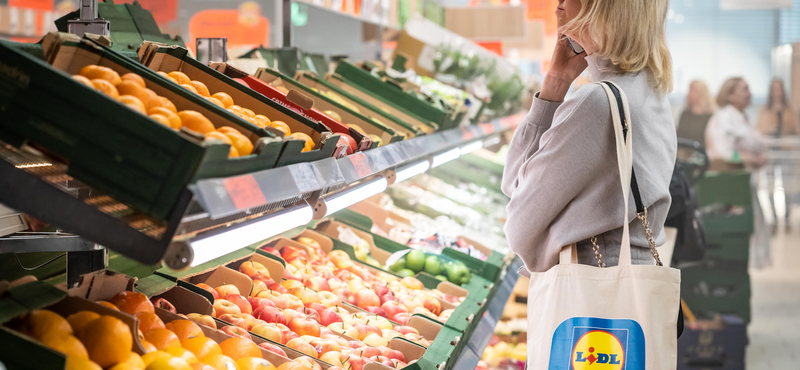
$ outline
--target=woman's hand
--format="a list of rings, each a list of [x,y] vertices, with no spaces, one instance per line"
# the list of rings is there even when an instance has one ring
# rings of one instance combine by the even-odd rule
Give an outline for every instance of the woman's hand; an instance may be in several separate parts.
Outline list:
[[[563,101],[573,81],[587,68],[588,64],[585,59],[587,53],[575,54],[570,47],[565,37],[559,35],[559,40],[556,45],[552,59],[550,69],[544,79],[542,89],[539,95],[539,99],[556,102]]]

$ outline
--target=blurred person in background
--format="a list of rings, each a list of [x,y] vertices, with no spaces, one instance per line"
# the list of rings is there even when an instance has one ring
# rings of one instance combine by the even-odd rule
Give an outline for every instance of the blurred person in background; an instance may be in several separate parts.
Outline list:
[[[706,130],[706,142],[707,152],[710,162],[709,170],[728,171],[733,171],[747,168],[752,171],[751,180],[751,189],[754,223],[754,230],[750,244],[750,266],[756,268],[762,268],[770,265],[770,255],[769,251],[770,233],[767,227],[763,211],[757,195],[758,183],[758,170],[767,163],[763,137],[748,121],[745,110],[751,103],[751,95],[748,84],[742,77],[735,77],[727,80],[722,86],[717,97],[718,108],[710,120]]]
[[[685,107],[678,121],[677,136],[683,138],[698,142],[702,145],[705,145],[705,132],[709,121],[716,107],[706,84],[700,80],[694,80],[690,84]]]
[[[785,91],[784,82],[780,79],[774,79],[771,84],[768,101],[760,110],[757,123],[757,129],[762,135],[767,136],[779,137],[789,135],[796,135],[798,126],[795,111],[791,105]]]

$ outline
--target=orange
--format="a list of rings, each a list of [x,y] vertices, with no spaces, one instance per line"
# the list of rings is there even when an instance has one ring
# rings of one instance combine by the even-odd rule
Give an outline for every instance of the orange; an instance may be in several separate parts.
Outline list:
[[[211,366],[203,363],[199,363],[198,361],[198,363],[190,364],[193,370],[216,370]]]
[[[239,157],[238,151],[232,146],[230,148],[228,157],[231,158],[235,158]]]
[[[299,363],[293,361],[289,361],[282,364],[276,369],[279,370],[308,370],[309,368]]]
[[[163,321],[154,313],[148,312],[139,312],[134,315],[139,321],[139,330],[145,333],[152,329],[165,328]]]
[[[239,156],[245,156],[251,154],[253,149],[253,145],[251,141],[241,133],[235,133],[237,134],[227,132],[223,133],[231,140],[233,146],[236,150]]]
[[[148,353],[153,352],[158,350],[154,345],[142,338],[140,338],[140,344],[141,344],[143,348],[145,353]]]
[[[82,341],[86,348],[90,358],[102,367],[109,367],[128,358],[132,348],[133,339],[129,328],[123,321],[111,316],[103,316],[91,322],[84,327],[78,335],[78,338]]]
[[[204,83],[203,83],[199,81],[193,80],[188,83],[188,84],[194,87],[195,89],[198,93],[199,94],[204,97],[209,97],[211,96],[207,87]]]
[[[175,83],[178,83],[176,79],[170,76],[166,73],[162,71],[158,71],[157,73],[167,79]]]
[[[221,141],[227,144],[232,145],[232,143],[228,136],[221,132],[217,131],[214,131],[207,134],[206,133],[205,139],[207,140],[216,139]]]
[[[288,125],[288,124],[282,121],[273,121],[267,124],[267,126],[269,126],[279,130],[284,133],[284,136],[288,136],[292,134],[291,130]]]
[[[241,108],[242,112],[248,117],[255,117],[255,115],[254,111],[251,110],[246,108]]]
[[[132,81],[136,83],[142,87],[146,87],[144,79],[140,76],[134,73],[127,73],[121,76],[121,81]]]
[[[181,347],[180,340],[173,332],[167,329],[163,328],[159,328],[155,329],[152,329],[146,332],[145,333],[145,339],[156,347],[157,349],[162,350],[169,347]]]
[[[89,87],[95,88],[91,81],[87,77],[80,75],[73,75],[72,78],[77,81]]]
[[[95,89],[112,98],[116,100],[119,98],[119,93],[115,87],[109,82],[103,79],[93,79],[91,81]]]
[[[141,356],[134,352],[131,352],[128,358],[121,363],[127,363],[132,365],[137,369],[144,369],[146,366]]]
[[[215,131],[214,125],[204,116],[200,113],[195,111],[189,110],[179,111],[178,116],[180,117],[183,126],[191,130],[204,134]]]
[[[138,367],[135,365],[131,363],[127,362],[121,362],[108,369],[109,370],[144,370],[144,367]]]
[[[187,84],[191,81],[187,75],[182,72],[178,71],[168,72],[168,76],[173,78],[179,84],[184,85],[182,84]]]
[[[150,117],[150,118],[165,126],[172,129],[172,125],[170,121],[166,116],[159,114],[153,114],[148,116]]]
[[[185,360],[190,364],[194,363],[199,362],[196,356],[192,352],[182,348],[178,347],[171,347],[164,350],[166,352],[170,354],[175,357],[181,358]]]
[[[50,348],[58,351],[68,356],[82,357],[88,359],[88,353],[84,345],[74,336],[61,332],[52,332],[44,335],[41,339],[42,344]]]
[[[151,97],[146,88],[133,81],[129,80],[125,80],[116,85],[116,87],[120,95],[131,95],[136,97],[145,105],[144,103],[149,101]]]
[[[84,326],[93,320],[98,318],[101,316],[95,312],[89,311],[80,311],[68,316],[67,320],[72,328],[74,333],[78,333]]]
[[[161,97],[158,98],[161,100],[162,106],[173,112],[173,113],[177,113],[177,111],[176,107],[168,98],[159,96]]]
[[[221,354],[213,354],[200,359],[201,362],[207,364],[211,366],[216,370],[239,370],[239,368],[235,361],[229,357]]]
[[[224,104],[216,98],[210,97],[205,98],[212,103],[220,107],[225,108]]]
[[[181,84],[181,86],[194,93],[199,94],[197,90],[194,86],[187,84]]]
[[[115,305],[109,302],[105,301],[99,301],[95,302],[106,307],[113,309],[117,311],[120,311],[118,307]]]
[[[243,114],[243,108],[237,105],[231,105],[226,108],[226,109],[238,115],[239,114]]]
[[[225,134],[231,133],[236,134],[241,134],[241,132],[229,126],[223,126],[217,129],[217,131],[218,131]]]
[[[164,351],[155,351],[146,354],[142,356],[142,360],[146,367],[147,366],[148,366],[153,362],[158,359],[166,358],[170,358],[174,357],[174,356]]]
[[[261,127],[265,127],[266,126],[271,122],[268,117],[259,114],[254,117],[255,120],[257,125]]]
[[[194,337],[180,341],[183,348],[188,350],[194,354],[197,358],[201,359],[209,355],[216,354],[222,354],[221,348],[215,341],[210,338],[204,337]]]
[[[66,359],[65,370],[103,370],[100,366],[87,358],[84,358],[72,356],[68,356]]]
[[[176,357],[168,358],[163,358],[157,359],[152,362],[147,366],[146,370],[192,370],[192,368],[187,361],[181,358]]]
[[[165,327],[166,329],[170,330],[182,341],[186,339],[190,339],[196,337],[205,337],[205,335],[201,328],[195,323],[189,320],[182,319],[184,320],[175,320],[166,324]]]
[[[262,358],[261,352],[258,346],[251,340],[239,337],[234,337],[226,340],[219,344],[223,354],[234,360],[234,361],[244,357],[253,357]]]
[[[219,100],[219,101],[223,103],[224,107],[227,108],[233,105],[234,103],[232,97],[228,94],[224,92],[218,92],[210,96]]]
[[[45,334],[52,333],[61,333],[71,335],[73,334],[73,330],[68,321],[58,314],[49,310],[34,310],[28,314],[21,330],[26,334],[38,340],[42,338]]]
[[[164,107],[152,107],[146,112],[150,115],[161,115],[167,118],[170,122],[169,126],[174,129],[178,129],[182,126],[182,122],[180,118],[177,114],[173,112],[169,109]]]
[[[144,104],[140,99],[134,96],[130,95],[123,95],[119,97],[120,104],[121,103],[134,110],[143,114],[146,114],[146,108]]]
[[[118,73],[110,68],[102,66],[92,65],[87,65],[80,70],[79,75],[86,77],[91,80],[98,79],[106,80],[108,82],[113,86],[119,83],[121,79]]]
[[[262,358],[252,357],[244,357],[236,360],[236,364],[238,365],[240,370],[276,370],[275,366],[270,362]]]
[[[123,291],[111,298],[110,302],[119,308],[120,311],[133,315],[139,312],[149,312],[154,313],[154,307],[144,294],[138,292],[128,291]]]
[[[313,149],[314,147],[314,143],[310,136],[304,133],[298,132],[296,132],[291,134],[286,137],[288,139],[292,139],[301,140],[305,141],[305,145],[302,151],[303,152],[309,151]]]

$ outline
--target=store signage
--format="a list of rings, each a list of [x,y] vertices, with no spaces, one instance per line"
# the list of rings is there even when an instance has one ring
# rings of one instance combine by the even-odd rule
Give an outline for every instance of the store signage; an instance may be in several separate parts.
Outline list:
[[[586,317],[576,317],[565,320],[557,327],[553,336],[549,366],[550,370],[560,369],[585,370],[591,369],[600,370],[627,370],[644,369],[645,363],[645,340],[644,333],[640,325],[635,321],[627,319],[605,319]]]

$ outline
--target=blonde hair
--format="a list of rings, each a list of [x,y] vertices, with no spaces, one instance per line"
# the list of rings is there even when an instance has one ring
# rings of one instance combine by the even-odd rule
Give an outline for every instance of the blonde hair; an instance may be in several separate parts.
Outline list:
[[[695,80],[690,83],[690,88],[695,87],[699,95],[697,101],[690,101],[687,93],[686,107],[691,110],[697,105],[700,109],[702,113],[708,114],[713,113],[716,108],[716,105],[710,94],[710,92],[707,86],[703,81],[699,80]]]
[[[598,48],[596,55],[610,59],[615,68],[622,72],[637,72],[646,68],[650,70],[652,86],[663,93],[671,93],[673,84],[671,56],[667,46],[665,31],[665,24],[669,0],[581,0],[582,7],[577,17],[562,27],[561,33],[572,34],[590,38]]]
[[[741,77],[734,77],[730,78],[724,82],[717,96],[717,105],[720,107],[724,107],[730,104],[729,98],[733,93],[740,82],[745,80]]]

